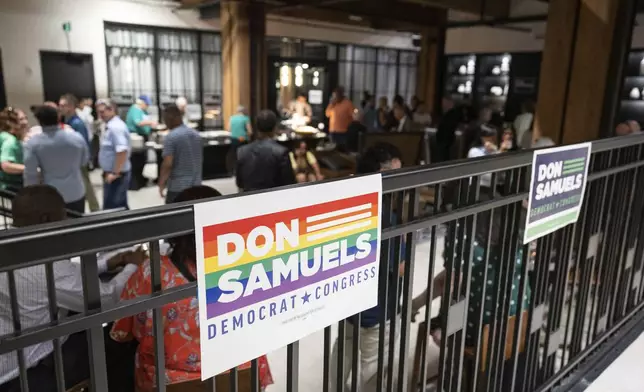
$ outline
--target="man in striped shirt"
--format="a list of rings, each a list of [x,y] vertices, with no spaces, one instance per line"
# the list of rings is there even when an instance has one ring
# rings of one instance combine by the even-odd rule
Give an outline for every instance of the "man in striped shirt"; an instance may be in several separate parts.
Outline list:
[[[185,189],[200,185],[202,181],[202,174],[203,152],[202,140],[198,132],[184,125],[181,111],[175,104],[167,106],[164,112],[164,123],[170,131],[164,141],[163,160],[158,186],[161,197],[165,197],[166,203],[171,203],[178,194]]]

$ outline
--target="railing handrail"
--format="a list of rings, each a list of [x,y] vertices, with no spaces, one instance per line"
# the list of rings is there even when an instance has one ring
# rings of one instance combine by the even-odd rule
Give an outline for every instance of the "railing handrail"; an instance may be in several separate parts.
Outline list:
[[[33,227],[13,229],[0,233],[0,272],[12,269],[59,260],[82,254],[107,250],[190,233],[194,230],[192,202],[181,203],[128,211],[84,217],[77,219]],[[477,176],[490,172],[510,169],[530,165],[532,161],[532,149],[497,156],[468,159],[452,162],[414,167],[383,173],[383,192],[387,193],[469,177]],[[592,141],[592,152],[595,153],[644,143],[644,133],[640,134]],[[31,247],[29,253],[24,253],[24,242],[38,241],[38,246]],[[239,197],[239,194],[221,196],[217,199]],[[290,185],[281,189],[299,186],[309,186],[306,184]],[[109,235],[103,230],[111,227]],[[404,230],[405,226],[401,226],[397,230]],[[507,204],[513,201],[508,199]]]

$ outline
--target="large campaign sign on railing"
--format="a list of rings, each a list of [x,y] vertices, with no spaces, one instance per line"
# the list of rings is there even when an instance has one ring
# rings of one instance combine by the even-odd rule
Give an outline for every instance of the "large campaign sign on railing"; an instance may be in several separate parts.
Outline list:
[[[377,305],[380,244],[381,175],[377,174],[338,181],[202,203],[194,206],[195,233],[197,248],[198,289],[200,312],[202,380],[298,340],[335,322]]]

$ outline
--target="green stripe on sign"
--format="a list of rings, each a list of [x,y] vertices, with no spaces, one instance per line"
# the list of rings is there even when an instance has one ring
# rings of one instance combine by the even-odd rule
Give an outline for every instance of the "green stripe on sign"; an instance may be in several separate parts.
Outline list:
[[[573,168],[585,167],[585,162],[579,162],[581,163],[565,164],[563,166],[564,170],[568,169]]]
[[[583,167],[581,168],[574,168],[569,170],[565,170],[561,173],[564,175],[566,175],[579,172],[579,173],[583,172],[585,168]]]
[[[540,237],[554,228],[559,228],[575,222],[576,220],[577,211],[576,210],[561,216],[555,219],[536,225],[532,227],[527,230],[527,237],[531,240],[533,240]]]
[[[356,246],[357,238],[361,235],[367,233],[371,234],[371,241],[377,237],[377,229],[372,229],[363,232],[357,233],[353,235],[315,245],[310,247],[298,249],[298,250],[274,256],[267,259],[234,267],[233,269],[241,271],[241,277],[238,279],[244,279],[249,277],[250,271],[253,265],[260,263],[263,264],[265,272],[272,271],[272,261],[278,257],[285,261],[293,254],[308,250],[311,258],[313,255],[313,249],[328,244],[338,242],[341,240],[347,240],[347,249]],[[206,288],[212,288],[217,287],[220,276],[224,273],[230,270],[230,268],[227,269],[207,274],[206,277]]]
[[[564,161],[564,164],[570,164],[578,162],[583,162],[587,159],[585,157],[582,157],[578,158],[567,160]]]

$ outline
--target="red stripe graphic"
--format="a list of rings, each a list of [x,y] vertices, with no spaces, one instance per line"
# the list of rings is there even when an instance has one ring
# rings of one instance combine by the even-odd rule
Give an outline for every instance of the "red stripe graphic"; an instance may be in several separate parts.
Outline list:
[[[376,216],[378,212],[378,193],[371,193],[350,198],[284,211],[209,226],[203,228],[204,252],[204,258],[213,257],[217,255],[217,245],[216,240],[219,235],[230,233],[239,233],[246,237],[251,230],[259,226],[265,226],[272,227],[279,222],[289,222],[294,219],[299,219],[300,236],[306,234],[306,218],[309,217],[356,206],[369,203],[372,203],[372,208],[363,212],[371,212],[372,216]],[[345,214],[315,222],[314,224],[319,224],[328,221],[338,219],[351,214]]]

